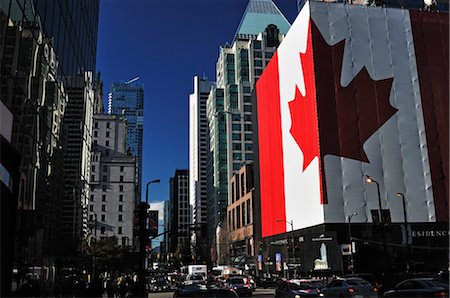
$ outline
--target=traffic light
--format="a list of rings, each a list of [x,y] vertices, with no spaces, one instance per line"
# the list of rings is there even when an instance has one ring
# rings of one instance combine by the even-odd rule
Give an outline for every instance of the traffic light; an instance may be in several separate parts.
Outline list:
[[[259,251],[262,252],[264,250],[265,246],[263,241],[259,241]]]

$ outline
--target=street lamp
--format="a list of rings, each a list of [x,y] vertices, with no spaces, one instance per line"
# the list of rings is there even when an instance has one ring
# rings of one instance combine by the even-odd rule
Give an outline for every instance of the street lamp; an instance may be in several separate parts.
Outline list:
[[[404,222],[407,223],[406,205],[405,198],[404,194],[400,193],[395,194],[397,195],[395,196],[400,197],[402,198],[403,208],[404,218]]]
[[[380,187],[378,182],[369,176],[367,175],[365,175],[367,183],[375,183],[377,186],[377,190],[379,206],[379,213],[380,217],[379,218],[381,223],[383,223],[382,214],[381,196],[380,193]]]
[[[349,237],[350,251],[350,265],[352,274],[354,273],[353,262],[354,264],[353,254],[352,245],[351,228],[351,221],[352,217],[357,215],[357,213],[355,212],[349,215],[348,216],[348,233]]]
[[[295,277],[296,272],[295,267],[295,248],[294,233],[293,220],[289,221],[283,220],[278,219],[280,220],[275,221],[278,223],[279,222],[283,222],[287,223],[291,225],[291,232],[292,242],[293,254],[294,272],[294,279]]]

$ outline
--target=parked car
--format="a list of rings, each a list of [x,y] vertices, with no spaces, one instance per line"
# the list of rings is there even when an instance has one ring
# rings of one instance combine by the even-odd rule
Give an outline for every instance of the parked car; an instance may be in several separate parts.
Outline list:
[[[159,292],[170,291],[171,289],[171,287],[166,277],[164,276],[157,276],[152,278],[151,277],[149,284],[149,291],[154,292]]]
[[[233,298],[239,297],[237,293],[232,289],[228,287],[215,284],[193,284],[178,288],[174,293],[173,297],[208,297],[212,298],[219,297],[235,297]]]
[[[303,297],[319,297],[324,296],[319,289],[313,285],[310,281],[305,279],[299,280],[292,280],[284,281],[280,282],[275,292],[275,297],[296,297],[294,298]]]
[[[255,281],[257,286],[257,287],[261,287],[265,289],[269,287],[276,288],[281,281],[283,281],[283,279],[278,277],[257,277]]]
[[[321,291],[325,297],[352,297],[356,296],[361,297],[378,297],[378,293],[376,288],[372,286],[369,282],[360,278],[341,278],[332,280],[327,286],[321,289]]]
[[[448,282],[439,279],[431,278],[415,278],[413,279],[408,279],[399,283],[395,288],[384,293],[382,297],[449,297],[449,286]]]
[[[227,279],[226,284],[229,287],[238,293],[239,296],[251,296],[254,290],[253,290],[249,279],[243,276],[234,276]]]
[[[326,283],[322,280],[318,279],[309,279],[309,283],[310,281],[312,285],[316,288],[320,290],[321,289],[325,287],[326,287]]]
[[[191,274],[193,275],[188,275],[184,283],[186,285],[195,284],[199,284],[206,283],[205,276],[204,276],[201,274]]]
[[[373,274],[369,273],[355,273],[353,274],[347,274],[342,277],[345,278],[361,278],[367,281],[374,286],[376,285],[376,280]]]

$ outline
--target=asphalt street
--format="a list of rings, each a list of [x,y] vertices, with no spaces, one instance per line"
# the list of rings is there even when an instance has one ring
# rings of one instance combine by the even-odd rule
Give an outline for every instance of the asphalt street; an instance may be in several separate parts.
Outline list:
[[[252,296],[253,297],[274,297],[275,290],[273,289],[258,289],[260,288],[256,289]],[[163,293],[150,293],[148,297],[151,298],[169,298],[173,297],[173,292],[165,292]]]

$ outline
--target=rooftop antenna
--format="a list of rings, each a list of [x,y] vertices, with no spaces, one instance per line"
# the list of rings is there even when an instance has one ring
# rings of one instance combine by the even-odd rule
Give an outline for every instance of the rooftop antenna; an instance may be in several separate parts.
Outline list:
[[[133,78],[130,80],[124,83],[127,85],[128,85],[138,80],[139,80],[139,76],[138,76],[134,78]]]

